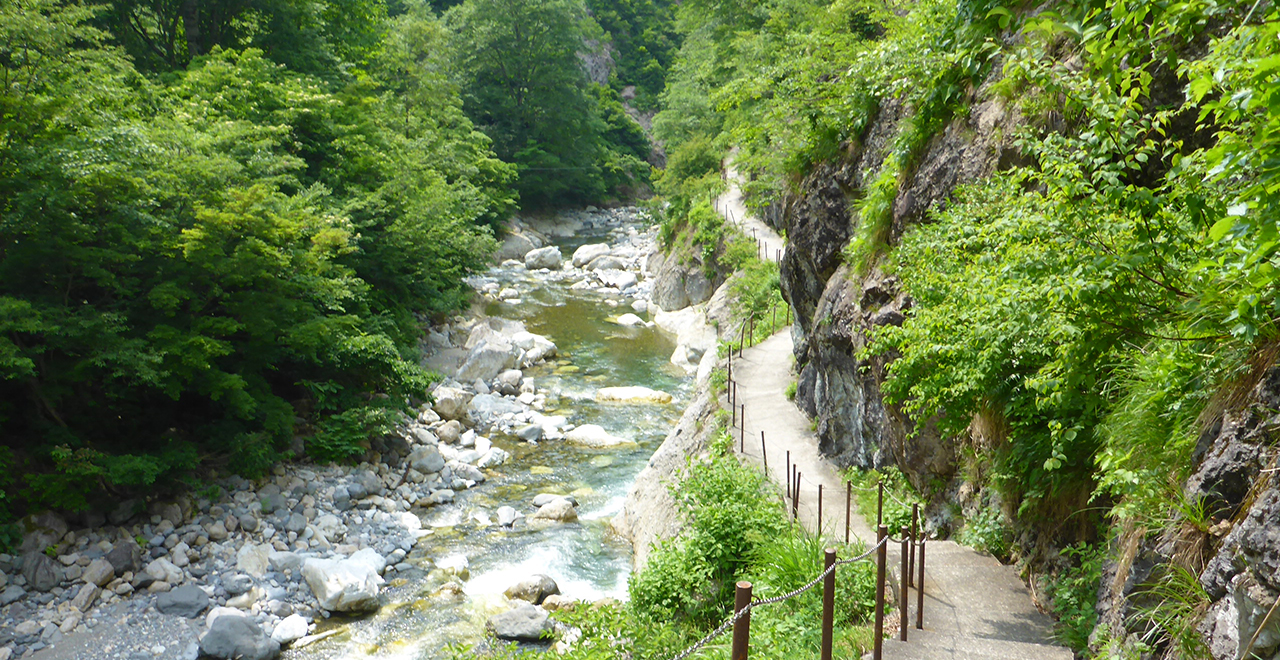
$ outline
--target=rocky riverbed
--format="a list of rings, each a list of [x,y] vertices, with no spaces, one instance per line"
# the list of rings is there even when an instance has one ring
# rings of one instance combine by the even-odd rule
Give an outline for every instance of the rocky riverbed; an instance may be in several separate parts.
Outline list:
[[[273,658],[284,649],[288,657],[339,657],[344,644],[361,644],[367,656],[392,648],[402,657],[430,657],[430,650],[405,649],[426,633],[399,630],[368,613],[391,608],[449,611],[448,625],[462,632],[431,638],[430,645],[478,639],[487,620],[491,629],[547,626],[545,611],[573,599],[617,594],[624,583],[629,557],[624,545],[606,540],[607,519],[620,507],[621,495],[676,417],[686,378],[713,342],[650,306],[651,282],[644,267],[656,235],[632,209],[571,213],[536,227],[519,227],[503,248],[509,260],[472,281],[480,300],[471,313],[427,332],[422,343],[430,365],[449,376],[435,388],[434,402],[404,416],[395,435],[373,439],[362,463],[352,466],[282,465],[257,483],[232,476],[197,494],[166,500],[124,502],[108,514],[67,518],[47,512],[25,519],[26,533],[18,555],[0,555],[0,658]],[[583,592],[546,598],[562,584],[507,592],[541,564]],[[538,550],[570,537],[585,557],[577,574],[553,564],[567,552]],[[521,599],[544,604],[542,614],[510,606]],[[656,383],[619,382],[633,373],[655,374]],[[636,358],[638,348],[645,361],[630,371],[615,365]],[[500,592],[465,609],[474,592]],[[581,325],[582,316],[598,317],[593,326]],[[423,614],[423,627],[441,623]],[[658,334],[654,317],[671,332]]]

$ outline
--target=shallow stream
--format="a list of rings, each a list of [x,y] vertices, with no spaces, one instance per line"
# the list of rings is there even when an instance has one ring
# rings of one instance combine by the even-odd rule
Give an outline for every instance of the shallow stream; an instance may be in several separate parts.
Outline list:
[[[627,305],[609,306],[601,293],[570,288],[572,283],[516,268],[494,268],[486,276],[522,293],[519,303],[490,302],[484,311],[488,316],[524,321],[529,331],[549,337],[559,347],[559,356],[524,373],[548,393],[544,415],[564,415],[572,424],[598,424],[614,435],[634,440],[636,445],[609,449],[589,449],[547,439],[535,445],[499,434],[490,439],[513,455],[507,463],[491,471],[487,483],[459,494],[453,504],[418,511],[429,534],[420,539],[409,558],[429,560],[434,569],[397,574],[384,589],[382,610],[372,616],[354,619],[332,618],[319,629],[341,627],[340,634],[283,655],[287,660],[368,658],[418,660],[445,656],[445,645],[477,643],[483,639],[485,620],[509,607],[502,591],[537,572],[552,576],[565,596],[583,600],[624,597],[632,558],[629,544],[610,535],[609,520],[618,513],[634,478],[680,416],[692,384],[683,371],[668,362],[676,344],[654,328],[623,328],[609,319],[632,310]],[[527,516],[534,511],[528,503],[537,493],[573,494],[579,502],[580,522],[535,528],[520,519],[513,528],[501,528],[494,522],[497,508],[508,504]],[[670,393],[676,398],[668,405],[601,404],[593,400],[598,387],[636,384]],[[566,258],[583,243],[612,241],[603,229],[556,241]],[[450,596],[437,590],[451,580],[460,583],[465,596]]]

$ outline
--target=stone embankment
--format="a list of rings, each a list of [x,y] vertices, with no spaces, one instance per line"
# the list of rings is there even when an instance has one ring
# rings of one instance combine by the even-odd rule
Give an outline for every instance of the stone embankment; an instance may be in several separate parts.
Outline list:
[[[294,464],[277,466],[271,475],[255,482],[232,476],[199,493],[165,500],[123,502],[107,516],[83,516],[73,521],[48,511],[23,520],[25,536],[17,555],[0,555],[0,660],[28,656],[42,660],[112,658],[273,658],[283,647],[304,645],[333,633],[316,627],[333,612],[358,613],[378,609],[383,581],[401,572],[444,570],[414,548],[423,531],[419,512],[452,502],[458,492],[483,486],[490,470],[504,464],[510,454],[495,443],[565,441],[601,446],[625,442],[589,425],[573,426],[564,417],[542,414],[548,395],[523,370],[556,357],[556,344],[509,320],[460,317],[428,332],[423,344],[432,365],[452,376],[434,388],[434,402],[403,416],[394,434],[373,439],[361,463],[353,466]],[[606,302],[645,315],[652,286],[642,268],[654,243],[654,230],[636,231],[634,213],[624,210],[583,213],[553,228],[564,232],[587,226],[610,228],[611,242],[581,246],[568,258],[553,246],[531,244],[499,269],[522,270],[605,295]],[[527,514],[507,505],[497,509],[495,526],[560,524],[578,519],[574,498],[542,495],[527,503]],[[517,301],[520,293],[490,274],[472,281],[483,299]],[[601,394],[626,400],[660,400],[664,393],[627,389]],[[691,348],[684,344],[677,352],[686,365]],[[618,322],[650,324],[638,317]]]

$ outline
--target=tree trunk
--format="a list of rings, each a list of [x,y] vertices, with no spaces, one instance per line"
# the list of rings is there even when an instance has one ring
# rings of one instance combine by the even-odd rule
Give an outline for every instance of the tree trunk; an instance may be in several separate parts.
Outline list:
[[[204,52],[200,22],[199,0],[182,0],[182,14],[183,24],[187,45],[188,56],[193,58]]]

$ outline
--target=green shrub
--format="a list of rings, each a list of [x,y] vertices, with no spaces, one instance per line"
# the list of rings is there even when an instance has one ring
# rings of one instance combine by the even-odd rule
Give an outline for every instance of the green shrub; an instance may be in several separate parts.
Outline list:
[[[1074,565],[1060,574],[1050,584],[1046,594],[1052,599],[1052,611],[1057,618],[1056,639],[1079,654],[1084,654],[1097,621],[1096,601],[1105,555],[1105,547],[1091,547],[1081,544],[1064,548],[1063,554],[1074,560]]]

